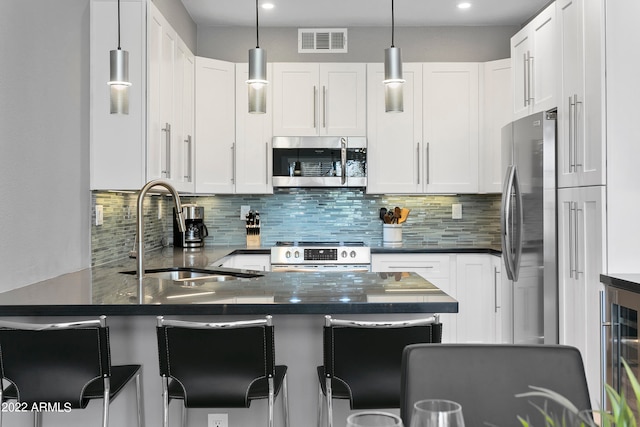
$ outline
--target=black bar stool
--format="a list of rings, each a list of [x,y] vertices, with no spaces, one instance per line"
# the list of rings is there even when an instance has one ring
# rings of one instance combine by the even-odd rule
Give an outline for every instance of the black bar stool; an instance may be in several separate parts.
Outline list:
[[[289,427],[286,365],[275,365],[274,332],[271,316],[256,320],[214,323],[205,323],[165,319],[159,315],[157,322],[158,349],[163,391],[163,427],[169,427],[169,404],[171,399],[183,400],[182,425],[186,427],[187,408],[220,408],[249,407],[254,399],[268,399],[268,426],[273,427],[273,415],[274,401],[281,390],[284,412],[284,426]]]
[[[327,425],[333,427],[333,414],[332,399],[349,399],[351,409],[379,409],[400,407],[400,390],[402,353],[405,346],[418,343],[441,343],[442,327],[437,314],[427,318],[396,321],[358,321],[335,319],[325,315],[324,336],[324,365],[317,367],[319,386],[317,422],[320,427],[324,405],[327,407]]]
[[[137,405],[137,427],[144,427],[142,400],[141,365],[112,366],[110,355],[109,330],[106,324],[106,317],[102,315],[99,319],[66,323],[38,324],[7,321],[0,320],[0,402],[15,400],[30,409],[45,404],[65,410],[85,408],[91,399],[103,399],[102,427],[107,427],[109,418],[109,404],[131,380],[135,378]],[[33,410],[35,427],[39,427],[42,422],[42,412]],[[3,389],[2,380],[6,381],[10,385]],[[2,426],[2,415],[0,411],[0,427]]]

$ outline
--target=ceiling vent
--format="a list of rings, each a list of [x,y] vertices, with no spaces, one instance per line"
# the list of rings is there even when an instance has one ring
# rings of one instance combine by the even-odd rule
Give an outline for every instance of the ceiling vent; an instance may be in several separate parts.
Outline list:
[[[347,28],[334,28],[330,29],[318,28],[313,29],[298,29],[298,53],[347,53]]]

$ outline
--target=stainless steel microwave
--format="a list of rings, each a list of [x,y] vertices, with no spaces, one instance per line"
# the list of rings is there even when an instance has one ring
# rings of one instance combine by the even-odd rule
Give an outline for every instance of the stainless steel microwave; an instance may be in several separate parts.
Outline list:
[[[317,137],[274,137],[272,142],[273,156],[273,187],[367,187],[367,144],[366,137],[339,137],[319,136]]]

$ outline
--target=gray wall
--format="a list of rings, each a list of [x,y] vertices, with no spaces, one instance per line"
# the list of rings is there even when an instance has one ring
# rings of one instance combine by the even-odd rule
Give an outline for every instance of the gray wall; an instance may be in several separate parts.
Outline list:
[[[0,118],[0,269],[0,292],[86,268],[90,266],[89,116],[89,0],[1,0],[0,5]]]
[[[395,46],[402,48],[403,62],[482,62],[510,57],[510,37],[519,30],[520,26],[501,26],[499,27],[397,27],[395,33]],[[391,45],[390,27],[348,27],[348,54],[299,54],[297,50],[297,28],[260,28],[260,46],[266,50],[269,62],[383,62],[383,50]],[[197,55],[234,62],[247,62],[248,50],[256,46],[255,29],[250,27],[198,27]]]

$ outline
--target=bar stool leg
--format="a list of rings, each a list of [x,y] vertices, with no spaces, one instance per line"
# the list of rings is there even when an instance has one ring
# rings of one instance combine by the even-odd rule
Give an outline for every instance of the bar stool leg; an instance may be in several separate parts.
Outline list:
[[[103,396],[103,419],[102,423],[103,427],[108,427],[109,415],[110,393],[110,379],[105,377],[103,380],[103,385],[104,389]]]
[[[187,427],[188,413],[188,409],[186,406],[186,402],[185,400],[182,410],[182,427]]]
[[[34,416],[34,427],[42,427],[42,413],[38,411],[35,411],[33,412]]]
[[[318,406],[317,415],[317,427],[321,427],[322,423],[322,416],[324,408],[324,396],[322,390],[322,388],[320,384],[318,384],[318,399],[317,408]]]
[[[143,406],[143,395],[142,374],[142,370],[136,376],[136,391],[137,411],[137,415],[138,427],[145,427],[144,411]]]
[[[327,377],[326,382],[326,391],[327,413],[327,423],[328,427],[333,427],[333,415],[332,396],[331,379]]]
[[[165,375],[162,378],[162,383],[163,391],[162,389],[163,409],[163,427],[169,427],[169,406],[168,383],[168,379]]]
[[[283,381],[282,389],[283,397],[282,396],[283,401],[284,419],[284,423],[285,427],[289,427],[289,421],[290,423],[289,416],[288,391],[287,379],[287,375],[285,374]]]

